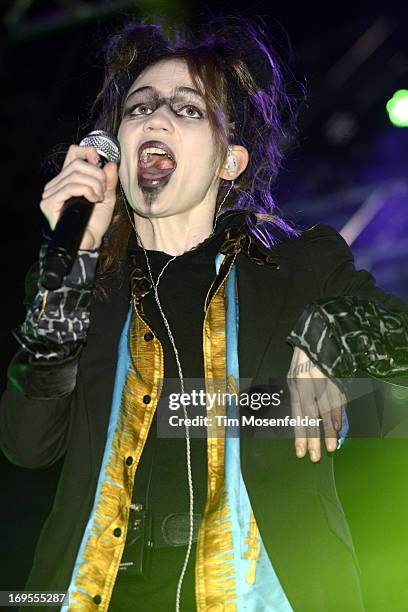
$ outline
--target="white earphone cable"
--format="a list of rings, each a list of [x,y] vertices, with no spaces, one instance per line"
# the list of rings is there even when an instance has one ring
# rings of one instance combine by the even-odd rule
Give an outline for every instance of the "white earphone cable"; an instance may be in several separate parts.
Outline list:
[[[194,529],[194,494],[191,464],[191,451],[189,431],[189,426],[185,423],[188,416],[187,411],[185,406],[183,406],[186,440],[187,476],[189,492],[189,537],[187,549],[183,565],[177,586],[176,601],[176,612],[180,612],[180,602],[182,585],[192,548]],[[166,262],[159,275],[156,282],[154,281],[147,252],[137,231],[134,221],[128,208],[127,199],[120,184],[123,199],[130,223],[135,232],[136,238],[139,242],[143,250],[145,257],[150,278],[154,291],[155,299],[167,331],[174,353],[176,361],[178,373],[180,380],[181,391],[184,395],[184,379],[178,352],[169,324],[161,305],[158,293],[158,287],[161,277],[168,265],[176,259],[179,255],[174,256]],[[211,236],[214,234],[218,217],[224,203],[234,186],[234,179],[231,184],[218,209]]]

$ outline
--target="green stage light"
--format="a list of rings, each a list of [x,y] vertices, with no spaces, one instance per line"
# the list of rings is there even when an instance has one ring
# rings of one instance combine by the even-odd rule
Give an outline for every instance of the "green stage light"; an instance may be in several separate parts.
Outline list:
[[[393,96],[387,103],[386,107],[390,120],[395,126],[400,127],[408,127],[408,90],[402,89],[395,92]]]

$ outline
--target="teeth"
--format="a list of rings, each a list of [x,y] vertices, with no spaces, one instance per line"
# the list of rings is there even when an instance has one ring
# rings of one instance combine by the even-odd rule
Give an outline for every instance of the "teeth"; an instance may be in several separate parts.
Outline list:
[[[167,154],[163,149],[156,147],[147,147],[147,148],[143,150],[143,153],[157,154],[161,155],[165,155]]]
[[[167,152],[162,149],[161,148],[152,146],[153,147],[147,147],[142,151],[141,156],[145,162],[148,160],[148,155],[151,154],[155,154],[159,155],[168,156],[171,160],[171,157]]]

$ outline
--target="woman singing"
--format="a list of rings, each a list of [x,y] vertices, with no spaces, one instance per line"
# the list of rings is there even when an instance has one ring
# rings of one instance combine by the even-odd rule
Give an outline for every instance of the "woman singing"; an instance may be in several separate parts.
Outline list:
[[[319,224],[303,232],[281,216],[270,193],[293,128],[293,111],[285,91],[282,72],[264,26],[234,18],[212,23],[205,34],[171,43],[156,25],[131,24],[110,39],[106,53],[106,78],[95,104],[96,128],[113,134],[119,141],[122,161],[100,166],[96,147],[70,146],[61,171],[45,186],[40,207],[53,229],[67,199],[82,195],[95,205],[72,270],[59,290],[48,291],[41,285],[37,267],[27,277],[27,318],[15,333],[20,347],[9,368],[9,384],[1,401],[0,444],[12,462],[27,468],[44,468],[65,457],[53,510],[43,528],[26,590],[69,592],[62,610],[131,611],[135,610],[329,612],[364,610],[353,543],[335,485],[331,453],[345,436],[345,395],[340,379],[355,376],[358,371],[382,377],[407,373],[408,305],[381,290],[368,272],[355,270],[351,252],[341,236],[329,226]],[[206,422],[206,435],[196,438],[187,422],[183,426],[183,439],[158,434],[158,403],[171,389],[187,393],[187,380],[202,379],[208,392],[221,381],[242,392],[244,380],[290,380],[300,377],[306,388],[290,384],[292,414],[320,417],[323,430],[296,427],[294,436],[279,435],[278,427],[268,436],[226,436],[229,424],[221,419]],[[231,414],[235,403],[228,400],[216,404],[219,417]],[[325,392],[315,399],[312,391],[318,381],[325,383]],[[274,416],[273,406],[257,411],[258,415]],[[48,247],[43,245],[39,272]],[[178,417],[191,414],[179,408]]]

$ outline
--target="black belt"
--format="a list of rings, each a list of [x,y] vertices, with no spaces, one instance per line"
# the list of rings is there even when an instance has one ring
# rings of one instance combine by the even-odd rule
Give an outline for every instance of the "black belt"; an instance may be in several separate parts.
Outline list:
[[[128,532],[119,570],[120,575],[124,578],[128,577],[134,579],[140,578],[147,579],[150,571],[151,552],[160,549],[180,547],[188,545],[190,526],[190,513],[176,513],[152,516],[144,510],[141,503],[131,504]],[[193,543],[197,541],[201,518],[201,514],[193,514]]]
[[[152,535],[153,549],[166,548],[182,546],[186,546],[189,540],[190,522],[190,517],[189,513],[175,513],[159,516],[153,516],[153,531]],[[193,513],[193,542],[197,542],[199,529],[201,523],[202,515]]]

